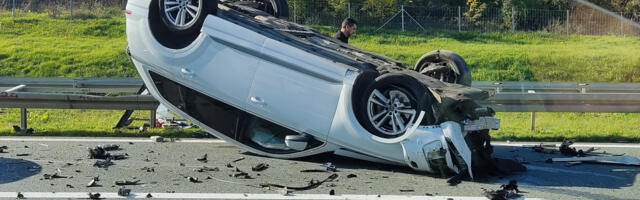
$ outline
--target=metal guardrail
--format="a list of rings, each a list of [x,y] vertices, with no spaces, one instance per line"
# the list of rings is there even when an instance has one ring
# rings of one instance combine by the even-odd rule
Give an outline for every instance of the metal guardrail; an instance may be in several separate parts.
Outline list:
[[[107,109],[130,110],[151,110],[150,122],[154,125],[155,113],[158,103],[151,95],[137,95],[136,93],[143,84],[141,80],[136,78],[34,78],[0,77],[0,107],[9,108],[21,108],[21,127],[26,128],[26,108],[80,109]],[[611,112],[640,113],[640,84],[632,83],[555,83],[533,82],[498,82],[476,81],[472,86],[489,92],[493,95],[487,100],[478,102],[499,112],[532,112],[532,130],[535,123],[535,112]]]

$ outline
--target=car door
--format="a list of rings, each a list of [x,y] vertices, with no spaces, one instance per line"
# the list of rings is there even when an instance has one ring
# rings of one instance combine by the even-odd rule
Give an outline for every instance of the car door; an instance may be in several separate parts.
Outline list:
[[[326,136],[329,131],[343,85],[342,80],[347,69],[339,66],[333,62],[279,42],[267,38],[263,50],[264,56],[254,77],[253,83],[247,101],[257,115],[290,128],[315,135],[319,134]]]

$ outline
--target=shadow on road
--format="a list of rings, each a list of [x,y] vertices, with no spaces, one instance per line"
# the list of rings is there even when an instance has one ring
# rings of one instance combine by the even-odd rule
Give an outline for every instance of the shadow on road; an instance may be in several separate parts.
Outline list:
[[[4,184],[18,181],[40,173],[41,171],[41,166],[33,162],[20,159],[4,158],[0,157],[0,184]]]

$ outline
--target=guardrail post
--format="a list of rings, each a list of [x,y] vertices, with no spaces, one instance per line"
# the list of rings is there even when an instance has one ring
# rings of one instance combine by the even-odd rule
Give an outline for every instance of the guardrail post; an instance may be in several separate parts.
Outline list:
[[[70,0],[70,19],[73,20],[73,0]]]
[[[531,125],[530,130],[533,131],[535,130],[535,118],[536,114],[535,112],[531,112]]]
[[[293,1],[293,19],[294,23],[297,23],[297,14],[296,9],[297,11],[296,6],[296,1]]]
[[[20,124],[21,130],[26,130],[27,128],[27,108],[19,108],[21,109],[20,120]]]
[[[350,2],[347,3],[348,7],[348,18],[351,18],[351,6]]]
[[[402,25],[402,32],[405,32],[404,12],[405,12],[404,9],[404,5],[401,5],[401,13],[402,17],[401,15]]]
[[[515,32],[516,26],[517,22],[516,24],[515,17],[515,9],[516,8],[512,7],[511,12],[511,32]]]
[[[156,110],[150,110],[150,116],[149,120],[150,128],[156,128]]]
[[[620,27],[621,35],[624,36],[624,16],[623,12],[620,13],[621,17],[620,22]]]

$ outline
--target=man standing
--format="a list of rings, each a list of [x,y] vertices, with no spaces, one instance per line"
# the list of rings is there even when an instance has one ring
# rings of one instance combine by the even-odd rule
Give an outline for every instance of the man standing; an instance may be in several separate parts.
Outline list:
[[[344,19],[341,25],[341,29],[333,37],[343,42],[348,44],[348,39],[356,32],[357,28],[357,23],[354,19],[350,18],[345,18],[347,19]]]

